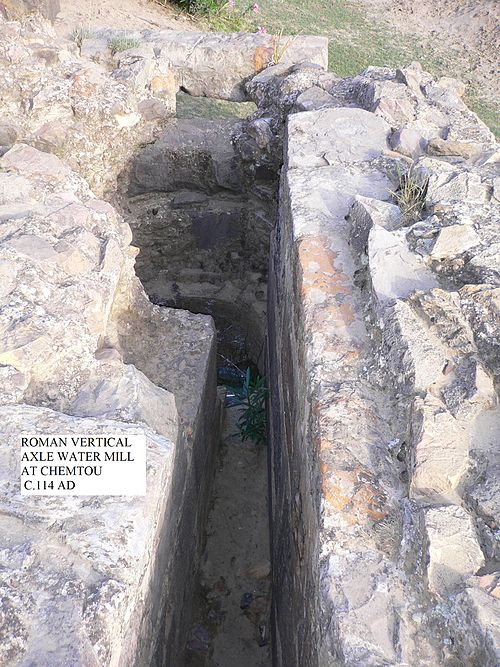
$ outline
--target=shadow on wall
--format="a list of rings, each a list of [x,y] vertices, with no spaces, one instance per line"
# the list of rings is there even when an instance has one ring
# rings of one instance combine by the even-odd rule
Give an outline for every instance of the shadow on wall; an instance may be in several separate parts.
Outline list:
[[[241,333],[245,332],[247,352],[252,360],[262,366],[266,318],[267,266],[270,233],[274,220],[274,196],[277,181],[267,172],[256,177],[247,173],[235,150],[231,139],[238,120],[173,119],[157,142],[144,148],[133,161],[128,179],[128,196],[122,203],[124,214],[133,229],[134,244],[140,248],[136,266],[137,273],[152,301],[158,304],[213,315],[220,330],[232,325]]]

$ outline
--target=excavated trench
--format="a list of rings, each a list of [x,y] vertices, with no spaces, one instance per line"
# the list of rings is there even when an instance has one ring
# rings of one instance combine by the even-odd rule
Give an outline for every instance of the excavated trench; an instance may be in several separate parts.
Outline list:
[[[243,408],[237,402],[247,368],[254,379],[264,373],[265,357],[267,274],[269,239],[276,213],[277,173],[259,170],[239,159],[231,139],[238,125],[237,119],[173,118],[158,141],[145,147],[136,157],[127,176],[127,191],[120,208],[133,229],[134,245],[140,249],[135,268],[153,304],[211,315],[216,325],[219,396],[225,405],[203,550],[199,560],[191,623],[185,638],[185,664],[189,667],[266,667],[271,664],[270,599],[271,594],[268,499],[268,461],[266,445],[240,436],[238,424]]]

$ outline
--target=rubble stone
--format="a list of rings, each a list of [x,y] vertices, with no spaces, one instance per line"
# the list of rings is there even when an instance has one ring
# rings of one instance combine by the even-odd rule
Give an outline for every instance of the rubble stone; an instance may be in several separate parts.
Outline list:
[[[484,563],[484,557],[479,546],[471,517],[463,508],[449,506],[428,509],[425,513],[425,522],[429,543],[429,557],[428,574],[430,590],[443,598],[463,583],[470,575],[475,574]]]

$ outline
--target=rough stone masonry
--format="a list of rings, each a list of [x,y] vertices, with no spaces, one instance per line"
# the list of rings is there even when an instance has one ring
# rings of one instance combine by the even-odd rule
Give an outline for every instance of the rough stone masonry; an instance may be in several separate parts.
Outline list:
[[[271,238],[268,276],[259,256],[258,286],[269,282],[267,306],[245,275],[228,290],[229,302],[250,284],[239,310],[254,311],[262,334],[267,324],[270,442],[274,663],[279,667],[496,666],[500,660],[499,491],[498,487],[500,335],[500,151],[487,127],[465,106],[461,82],[445,78],[435,81],[417,64],[398,70],[371,68],[348,80],[326,72],[326,39],[300,37],[287,52],[285,61],[271,66],[272,37],[138,32],[139,47],[112,55],[107,44],[114,31],[102,31],[77,44],[57,40],[48,22],[31,15],[17,23],[0,15],[0,541],[0,665],[28,667],[182,666],[196,563],[200,552],[219,424],[215,382],[215,333],[211,317],[152,305],[135,273],[133,238],[151,238],[146,217],[124,221],[112,204],[128,215],[124,200],[140,185],[144,167],[157,179],[153,165],[171,140],[176,89],[235,100],[252,99],[259,107],[253,115],[224,129],[230,138],[221,153],[209,142],[190,143],[197,166],[211,164],[212,183],[189,184],[191,201],[196,188],[234,204],[228,162],[243,174],[236,190],[247,198],[263,174],[278,187],[276,224]],[[41,498],[20,496],[17,442],[34,432],[99,435],[109,428],[147,436],[149,489],[145,498]],[[145,257],[157,261],[150,278],[186,260],[162,246],[159,232]],[[416,217],[399,206],[405,181],[422,185],[425,197]],[[233,217],[243,238],[255,232],[251,215]],[[167,223],[173,226],[172,191],[162,198]],[[275,192],[272,187],[258,197],[267,203]],[[218,252],[229,240],[220,235]]]

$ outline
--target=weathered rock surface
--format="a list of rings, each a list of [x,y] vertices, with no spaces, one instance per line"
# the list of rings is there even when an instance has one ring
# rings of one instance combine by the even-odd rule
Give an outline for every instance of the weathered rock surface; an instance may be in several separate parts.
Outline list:
[[[218,98],[242,102],[248,98],[245,89],[245,81],[272,64],[275,44],[274,37],[270,35],[242,33],[220,33],[178,32],[167,30],[120,31],[112,30],[99,30],[91,37],[109,41],[116,37],[129,37],[152,46],[156,52],[167,57],[176,73],[177,80],[182,89],[192,95]],[[290,38],[282,35],[281,44],[290,43],[284,53],[279,64],[290,65],[304,62],[316,64],[321,69],[326,69],[328,64],[328,41],[326,37],[301,35]],[[104,46],[100,53],[106,56]],[[86,46],[84,39],[82,47]]]
[[[484,556],[479,545],[471,516],[463,508],[455,506],[429,508],[425,514],[425,523],[429,544],[428,584],[431,591],[442,597],[446,597],[469,576],[477,572],[484,563]]]
[[[4,13],[5,17],[11,20],[17,20],[22,18],[27,15],[38,12],[43,16],[53,22],[60,10],[60,5],[59,0],[2,0],[0,3],[0,14]]]
[[[397,72],[384,68],[370,68],[348,83],[338,82],[326,89],[338,108],[299,113],[288,118],[278,224],[272,240],[269,297],[269,374],[271,378],[272,513],[276,635],[275,658],[278,665],[364,665],[498,664],[500,611],[495,591],[498,572],[486,582],[482,572],[497,572],[498,490],[496,483],[498,452],[498,275],[497,271],[498,209],[493,193],[498,171],[492,134],[460,101],[460,88],[445,81],[436,83],[416,64]],[[428,185],[421,219],[408,220],[391,195],[398,188],[398,174],[407,172],[409,161],[415,161],[415,175]]]
[[[4,152],[16,141],[30,144],[38,149],[61,157],[70,168],[84,176],[91,187],[99,195],[116,189],[116,177],[125,166],[139,144],[152,140],[160,123],[175,112],[175,95],[178,89],[169,60],[153,51],[142,54],[122,52],[108,67],[79,56],[76,44],[63,40],[57,40],[53,31],[47,24],[33,19],[24,23],[8,22],[0,25],[0,111],[1,115],[0,146]],[[155,85],[160,76],[169,80],[171,85]]]
[[[183,650],[183,632],[187,632],[192,574],[201,542],[218,423],[215,389],[215,337],[211,318],[158,308],[148,301],[133,271],[136,250],[130,246],[131,232],[108,203],[97,199],[82,178],[55,156],[18,143],[0,159],[0,208],[1,212],[0,265],[8,279],[3,281],[0,308],[0,348],[2,432],[1,522],[3,571],[0,663],[6,665],[98,665],[179,664]],[[147,493],[146,497],[44,498],[19,496],[20,435],[36,432],[100,434],[110,432],[143,433],[147,436]]]
[[[280,64],[271,66],[272,37],[144,31],[132,34],[102,29],[78,45],[59,41],[39,17],[19,23],[0,20],[0,254],[1,570],[0,661],[7,665],[182,665],[196,560],[200,551],[218,422],[215,388],[215,331],[210,317],[151,305],[133,269],[139,245],[138,272],[155,301],[241,321],[254,359],[261,355],[267,309],[270,403],[272,536],[276,665],[317,667],[401,665],[496,666],[500,659],[499,489],[498,484],[500,345],[499,150],[490,132],[464,104],[460,82],[433,78],[416,63],[399,70],[373,67],[346,81],[326,71],[326,39],[297,37]],[[37,430],[98,433],[110,429],[145,434],[148,445],[148,490],[145,498],[38,498],[19,495],[17,437]],[[171,121],[178,86],[193,94],[256,101],[258,110],[242,122]],[[401,208],[401,175],[419,180],[425,199],[414,216]],[[128,34],[139,46],[112,54],[110,39]],[[266,306],[268,236],[277,207],[279,220],[271,238],[268,301]],[[130,226],[109,203],[95,197],[108,192]],[[280,194],[274,189],[281,169]]]

